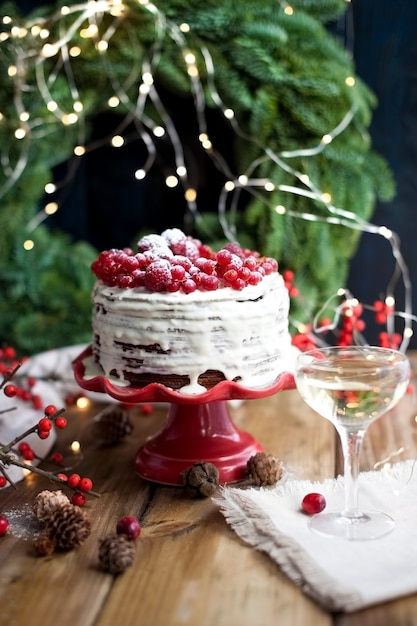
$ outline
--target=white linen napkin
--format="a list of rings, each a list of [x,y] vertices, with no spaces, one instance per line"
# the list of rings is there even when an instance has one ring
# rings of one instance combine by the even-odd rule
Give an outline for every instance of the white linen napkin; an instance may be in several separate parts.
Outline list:
[[[383,511],[395,518],[395,528],[390,534],[378,539],[366,541],[352,541],[321,536],[308,528],[308,517],[301,509],[301,501],[308,492],[321,492],[327,499],[326,511],[343,509],[344,503],[343,476],[318,483],[301,480],[286,480],[271,488],[253,488],[223,487],[219,497],[214,498],[229,525],[247,543],[268,554],[288,577],[328,610],[349,612],[417,592],[417,570],[414,566],[417,560],[417,461],[411,459],[377,471],[361,473],[359,478],[360,506]]]

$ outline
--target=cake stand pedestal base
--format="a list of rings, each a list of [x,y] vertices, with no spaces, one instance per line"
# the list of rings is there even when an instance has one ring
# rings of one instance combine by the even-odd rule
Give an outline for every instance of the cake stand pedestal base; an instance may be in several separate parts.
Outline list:
[[[135,461],[136,472],[142,477],[150,481],[171,485],[182,485],[181,473],[197,462],[208,462],[214,464],[219,472],[219,483],[226,483],[239,481],[245,477],[247,462],[251,456],[264,449],[249,433],[240,430],[234,425],[229,413],[226,401],[218,401],[199,404],[171,404],[165,426],[156,434],[150,437],[138,451]]]

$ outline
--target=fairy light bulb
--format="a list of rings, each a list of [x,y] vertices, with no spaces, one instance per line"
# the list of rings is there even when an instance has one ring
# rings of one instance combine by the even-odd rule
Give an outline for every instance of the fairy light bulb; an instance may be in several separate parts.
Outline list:
[[[20,113],[19,117],[20,121],[25,122],[27,122],[29,120],[30,116],[28,112],[27,111],[23,111],[25,112]]]
[[[75,156],[82,156],[85,154],[86,150],[84,146],[80,145],[79,145],[74,148],[73,152]]]
[[[354,86],[356,82],[354,77],[352,76],[347,76],[345,80],[345,84],[350,87],[352,87]]]
[[[275,185],[270,181],[269,181],[265,183],[264,187],[267,192],[271,192],[275,190]]]
[[[26,130],[23,128],[17,128],[14,134],[16,138],[16,139],[20,140],[26,137]]]
[[[14,65],[10,65],[7,70],[8,75],[9,77],[13,77],[17,75],[17,67]]]
[[[170,175],[166,177],[165,183],[167,187],[171,188],[175,188],[178,184],[178,182],[179,182],[177,177],[173,175]]]
[[[292,6],[288,5],[286,5],[284,9],[284,13],[289,16],[292,16],[294,12],[294,10]]]
[[[248,183],[248,177],[245,175],[241,175],[238,177],[238,181],[242,186],[246,186]]]
[[[57,111],[58,107],[58,106],[57,102],[53,101],[49,101],[46,106],[47,106],[47,108],[50,112],[54,112]]]
[[[235,188],[235,183],[232,181],[227,181],[224,186],[224,189],[228,192],[230,192],[234,190]]]
[[[96,48],[99,52],[103,53],[107,51],[109,45],[107,41],[105,40],[101,40],[96,43]]]
[[[120,102],[119,98],[117,96],[114,96],[110,97],[107,103],[110,108],[116,108],[118,105],[119,107]]]
[[[141,83],[138,90],[141,95],[145,95],[149,94],[150,90],[150,86],[144,83]]]
[[[185,176],[187,173],[186,167],[184,166],[178,166],[176,170],[176,173],[181,177]]]
[[[78,112],[82,112],[84,107],[83,106],[82,102],[78,101],[74,101],[73,106],[74,111],[80,113]]]
[[[387,296],[385,299],[385,303],[387,307],[394,307],[395,305],[395,298],[392,296]]]
[[[70,446],[71,450],[74,454],[79,454],[81,449],[81,446],[79,441],[74,440],[71,444]]]
[[[73,58],[75,58],[81,55],[81,48],[78,46],[71,46],[69,50],[69,55]]]
[[[157,137],[161,138],[162,137],[165,135],[165,129],[161,126],[156,126],[153,130],[153,134]]]
[[[44,190],[46,194],[51,194],[55,192],[56,190],[56,186],[54,183],[50,182],[45,185]]]
[[[193,202],[196,200],[197,196],[197,192],[194,188],[190,188],[186,190],[184,195],[185,199],[189,202]]]
[[[179,28],[182,33],[186,33],[190,32],[190,27],[188,23],[183,23],[179,25]]]
[[[69,113],[67,114],[63,114],[61,120],[63,124],[67,126],[75,124],[78,122],[78,115],[75,113]]]
[[[332,141],[332,137],[330,134],[326,134],[322,136],[321,142],[322,144],[327,145],[331,143]]]
[[[78,397],[75,404],[76,404],[77,408],[84,410],[88,408],[90,405],[90,400],[85,396],[82,396]],[[77,443],[79,442],[75,442],[73,443]]]
[[[145,178],[146,176],[146,171],[142,169],[139,169],[135,171],[134,175],[137,180],[141,180]]]
[[[58,210],[58,204],[55,202],[51,202],[47,204],[46,204],[44,208],[44,210],[45,214],[49,216],[55,214]]]
[[[56,55],[59,51],[59,47],[55,45],[48,43],[46,43],[43,47],[41,51],[41,56],[45,58],[50,58]]]
[[[145,85],[149,85],[149,86],[153,85],[154,81],[153,75],[149,72],[144,72],[142,76],[142,80]]]
[[[279,215],[284,215],[286,212],[286,208],[282,205],[277,205],[275,208],[275,212]]]
[[[325,203],[327,204],[331,203],[332,199],[331,193],[325,192],[320,195],[320,199]]]
[[[34,241],[30,239],[28,239],[23,242],[23,248],[27,251],[29,251],[33,249],[35,244],[34,245]]]
[[[111,141],[111,145],[114,147],[118,148],[123,146],[125,142],[124,138],[123,137],[119,135],[116,135],[112,137]]]

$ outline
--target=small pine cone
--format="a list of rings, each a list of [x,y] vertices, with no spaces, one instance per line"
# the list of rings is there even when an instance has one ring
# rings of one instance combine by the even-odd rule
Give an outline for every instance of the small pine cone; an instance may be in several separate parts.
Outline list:
[[[133,424],[130,419],[129,412],[121,407],[119,406],[110,406],[100,413],[99,413],[93,424],[93,432],[94,436],[109,444],[119,442],[132,433],[133,429]]]
[[[39,556],[48,556],[52,554],[55,550],[55,542],[50,537],[45,534],[38,536],[34,541],[34,546],[36,551]]]
[[[64,550],[71,550],[82,544],[90,534],[91,530],[91,522],[86,512],[71,503],[60,505],[44,522],[44,532],[55,544],[57,549]]]
[[[110,534],[99,541],[99,552],[98,556],[100,565],[103,570],[115,575],[122,573],[133,564],[135,555],[135,549],[134,542],[130,541],[125,534]]]
[[[219,471],[214,464],[207,462],[199,462],[188,468],[181,473],[183,485],[189,490],[191,494],[195,496],[210,497],[217,489],[219,485]]]
[[[68,497],[60,490],[54,491],[45,490],[39,493],[38,493],[34,501],[32,509],[38,521],[42,523],[59,507],[70,502]]]
[[[281,478],[284,470],[282,461],[270,454],[263,452],[258,452],[248,460],[247,467],[248,475],[257,486],[275,485]]]

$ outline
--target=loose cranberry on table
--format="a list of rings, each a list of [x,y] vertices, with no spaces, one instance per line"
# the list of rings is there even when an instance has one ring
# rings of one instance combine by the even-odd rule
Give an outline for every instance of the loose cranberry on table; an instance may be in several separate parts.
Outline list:
[[[0,536],[4,536],[8,531],[9,527],[9,523],[6,517],[2,515],[0,515]]]
[[[309,493],[303,498],[302,503],[302,510],[309,515],[313,515],[322,512],[326,506],[326,502],[325,498],[322,494],[318,493]]]
[[[120,519],[117,524],[116,528],[117,534],[122,534],[126,535],[129,540],[134,540],[140,535],[141,531],[141,527],[139,522],[136,518],[127,516]]]

